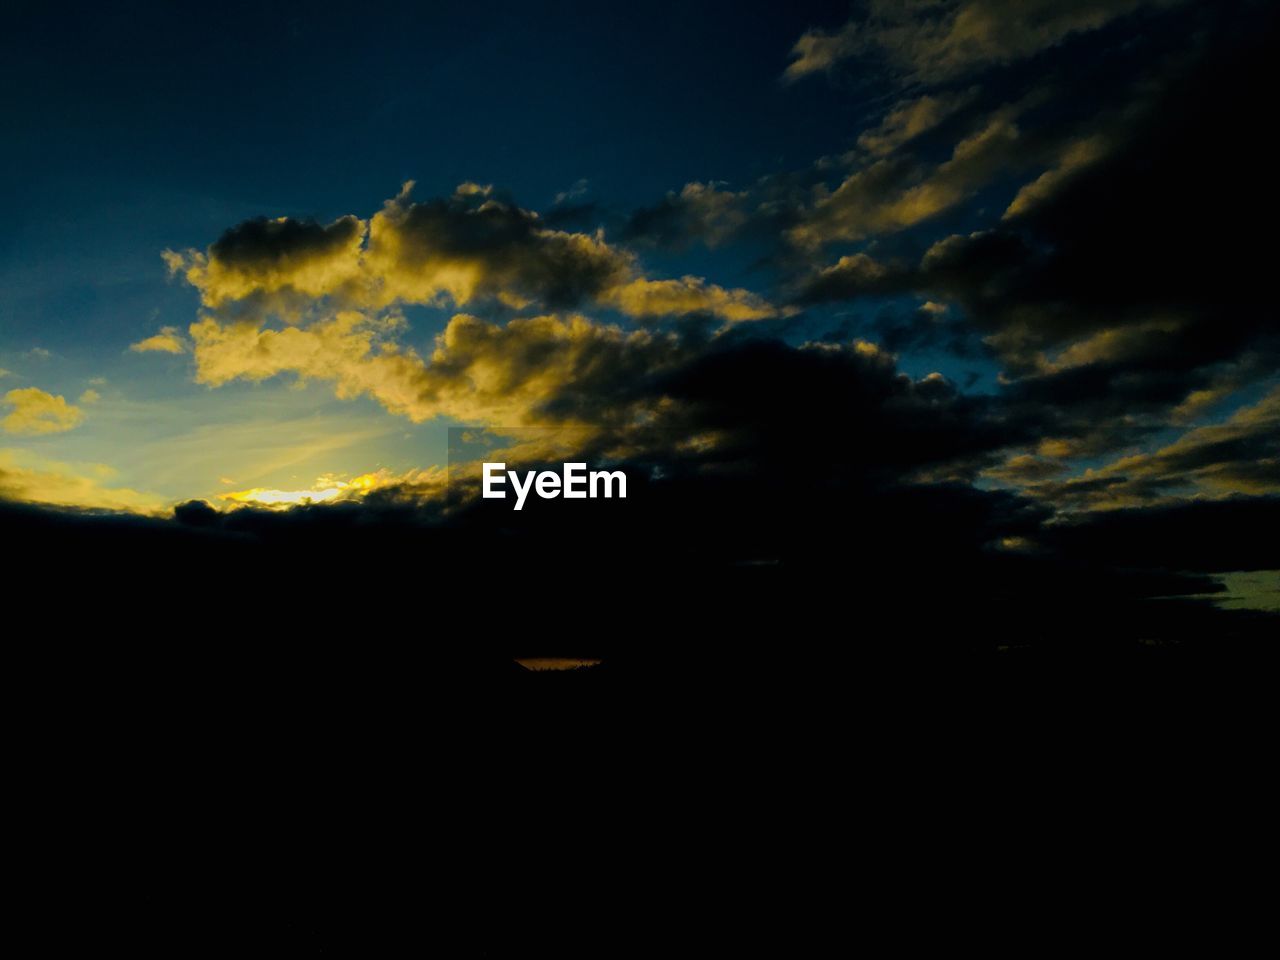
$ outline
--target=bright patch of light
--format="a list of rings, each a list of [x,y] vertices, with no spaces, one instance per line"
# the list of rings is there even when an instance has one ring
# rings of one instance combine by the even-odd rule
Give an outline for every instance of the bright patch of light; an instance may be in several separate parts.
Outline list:
[[[329,502],[341,499],[354,499],[381,485],[387,479],[380,473],[363,474],[347,482],[328,475],[320,477],[312,488],[301,490],[284,490],[268,488],[254,488],[220,494],[219,499],[239,504],[266,506],[288,506]]]

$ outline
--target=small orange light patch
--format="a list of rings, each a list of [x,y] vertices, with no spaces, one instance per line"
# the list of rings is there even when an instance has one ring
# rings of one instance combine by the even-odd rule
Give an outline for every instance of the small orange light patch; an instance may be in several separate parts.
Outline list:
[[[533,671],[551,671],[572,670],[593,667],[601,663],[600,659],[568,658],[556,658],[545,657],[541,658],[516,658],[516,662],[527,669]]]

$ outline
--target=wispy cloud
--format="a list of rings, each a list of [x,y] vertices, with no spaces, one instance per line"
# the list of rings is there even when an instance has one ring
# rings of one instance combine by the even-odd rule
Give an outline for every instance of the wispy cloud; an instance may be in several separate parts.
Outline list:
[[[834,30],[813,29],[803,34],[792,49],[792,60],[782,77],[788,83],[816,73],[827,72],[850,58],[865,58],[885,67],[907,80],[930,83],[947,81],[982,69],[1026,59],[1060,43],[1075,34],[1090,32],[1145,6],[1171,6],[1180,0],[1077,0],[1068,4],[1053,0],[945,0],[941,3],[918,0],[872,0],[866,16],[854,19]]]

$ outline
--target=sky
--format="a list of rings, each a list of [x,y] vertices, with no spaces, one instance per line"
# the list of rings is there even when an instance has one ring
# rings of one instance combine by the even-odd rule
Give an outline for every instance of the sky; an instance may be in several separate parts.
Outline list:
[[[29,6],[5,31],[6,180],[17,187],[9,203],[14,226],[0,250],[0,361],[6,389],[34,386],[74,403],[90,388],[100,397],[73,431],[3,437],[11,463],[109,467],[113,483],[169,501],[225,493],[224,476],[246,487],[308,485],[321,474],[402,471],[442,460],[442,425],[397,422],[370,400],[335,401],[327,384],[300,385],[291,377],[210,389],[193,382],[190,357],[133,353],[127,348],[167,326],[185,331],[199,310],[199,292],[168,275],[161,251],[205,248],[229,227],[250,218],[287,216],[327,223],[344,214],[370,215],[412,178],[423,197],[447,195],[462,182],[492,183],[531,209],[549,210],[559,194],[599,195],[623,212],[694,180],[728,178],[741,183],[825,150],[826,122],[821,110],[780,88],[770,64],[785,64],[790,43],[823,8],[756,8],[656,6],[631,15],[572,5],[510,5],[484,13],[473,4],[320,10],[263,4],[224,8],[217,18],[191,18],[128,4],[84,7],[55,17]],[[408,340],[425,350],[450,314],[447,308],[419,309]],[[733,59],[712,62],[692,54],[732,37]]]
[[[838,463],[842,497],[1001,497],[1036,516],[1028,530],[988,530],[978,540],[1014,555],[1066,550],[1060,530],[1195,515],[1218,509],[1271,511],[1280,488],[1280,339],[1268,277],[1275,196],[1262,101],[1274,15],[1266,3],[1199,4],[1166,0],[869,3],[363,4],[356,8],[264,3],[180,11],[144,4],[16,6],[0,32],[7,214],[0,255],[0,500],[171,519],[180,504],[203,503],[225,518],[309,503],[374,504],[374,495],[434,503],[452,429],[568,428],[601,458],[642,463],[652,476],[752,469],[806,477]],[[1211,576],[1173,590],[1180,596],[1230,596],[1224,607],[1274,609],[1276,565],[1246,552],[1165,572]]]

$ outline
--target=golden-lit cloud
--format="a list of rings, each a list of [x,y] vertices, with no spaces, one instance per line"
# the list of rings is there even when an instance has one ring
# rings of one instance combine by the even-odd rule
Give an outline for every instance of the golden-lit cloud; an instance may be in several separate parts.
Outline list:
[[[858,136],[857,144],[860,149],[873,156],[884,156],[891,153],[903,144],[932,129],[972,98],[972,91],[957,94],[925,95],[897,103],[876,127],[865,131]]]
[[[1100,474],[1125,476],[1129,481],[1171,483],[1185,479],[1206,493],[1217,495],[1243,494],[1260,495],[1280,492],[1280,387],[1275,387],[1256,404],[1239,409],[1224,422],[1192,429],[1170,444],[1150,453],[1124,458],[1101,469]]]
[[[1182,401],[1171,412],[1171,420],[1177,424],[1191,424],[1223,404],[1239,390],[1252,382],[1267,377],[1275,372],[1275,361],[1265,351],[1248,350],[1227,364],[1218,365],[1207,383],[1188,392]]]
[[[1108,141],[1103,135],[1093,135],[1068,142],[1064,147],[1055,165],[1035,180],[1021,188],[1003,215],[1007,219],[1027,213],[1055,194],[1078,173],[1107,155]]]
[[[1140,358],[1149,354],[1161,338],[1170,339],[1186,326],[1185,320],[1172,318],[1160,318],[1103,329],[1075,341],[1051,357],[1041,354],[1035,359],[1039,373],[1052,374],[1100,363],[1113,363]]]
[[[635,271],[632,255],[606,244],[602,236],[548,229],[536,214],[493,198],[489,189],[465,184],[449,199],[414,202],[410,199],[411,183],[371,218],[365,266],[373,284],[376,307],[397,303],[436,303],[442,296],[462,307],[478,297],[505,293],[519,300],[556,305],[572,305],[626,280]]]
[[[79,408],[67,402],[63,396],[51,394],[34,387],[10,390],[2,400],[12,410],[0,421],[0,425],[7,433],[34,435],[64,432],[73,429],[81,423],[83,415]]]
[[[815,286],[824,282],[839,282],[851,287],[866,288],[885,278],[889,272],[886,267],[865,253],[857,253],[840,257],[836,263],[820,270]]]
[[[1068,472],[1070,468],[1065,462],[1049,457],[1028,453],[1023,453],[1011,457],[999,465],[985,471],[984,476],[1014,486],[1023,486],[1058,477]]]
[[[709,247],[715,247],[722,243],[744,224],[747,218],[741,207],[748,194],[723,189],[723,184],[717,183],[690,182],[683,187],[678,196],[679,202],[690,212],[697,222],[699,235]]]
[[[285,373],[333,383],[338,397],[371,396],[392,412],[418,423],[441,415],[468,422],[514,426],[626,416],[627,406],[620,402],[625,385],[678,358],[678,343],[673,336],[644,330],[630,331],[577,316],[516,318],[503,327],[466,314],[456,314],[436,340],[429,360],[389,339],[398,324],[352,311],[345,311],[331,319],[302,327],[266,328],[247,321],[224,324],[207,317],[191,325],[197,380],[215,387],[237,379],[262,380]]]
[[[1213,499],[1238,495],[1273,495],[1280,492],[1280,387],[1274,388],[1256,404],[1241,408],[1222,423],[1197,427],[1155,451],[1129,455],[1071,477],[1062,476],[1071,470],[1070,456],[1087,456],[1091,451],[1065,440],[1044,441],[1035,455],[1020,453],[983,473],[988,479],[1017,488],[1067,509],[1102,510],[1141,506],[1183,496]]]
[[[124,487],[115,487],[107,485],[115,471],[105,464],[71,464],[44,459],[16,449],[0,449],[0,499],[46,505],[122,511],[152,514],[164,512],[169,504],[159,496]]]
[[[412,417],[417,395],[414,379],[422,367],[422,361],[413,353],[401,353],[388,336],[396,328],[394,321],[380,320],[355,311],[343,311],[330,319],[304,327],[266,328],[252,321],[221,323],[209,316],[199,320],[188,329],[193,342],[197,382],[219,386],[236,379],[260,381],[289,371],[304,380],[336,381],[338,396],[372,395],[392,411]]]
[[[1171,413],[1173,423],[1184,424],[1190,423],[1222,403],[1235,393],[1238,385],[1234,383],[1225,383],[1191,391]]]
[[[790,312],[779,310],[757,295],[744,289],[726,289],[693,276],[686,276],[679,279],[665,280],[636,279],[608,290],[601,297],[602,302],[632,317],[647,318],[694,313],[708,313],[732,323],[770,318]]]
[[[286,217],[252,220],[228,231],[205,252],[191,251],[182,254],[167,250],[162,255],[171,272],[180,274],[200,291],[203,304],[212,308],[256,294],[296,294],[310,298],[329,295],[361,279],[361,253],[367,224],[354,216],[345,216],[327,225],[297,221]]]
[[[861,240],[871,235],[896,232],[930,219],[966,200],[989,181],[992,176],[1015,157],[1019,131],[1015,119],[1021,107],[1008,106],[987,117],[981,127],[956,145],[950,158],[930,170],[919,172],[897,158],[880,159],[850,174],[834,192],[820,194],[812,209],[787,233],[791,241],[799,247],[812,250],[826,243]]]
[[[348,215],[326,226],[283,218],[250,221],[228,231],[206,251],[164,252],[169,268],[200,290],[202,303],[224,319],[261,319],[269,315],[300,324],[322,299],[330,308],[372,312],[405,305],[465,305],[489,298],[517,310],[536,305],[557,310],[593,302],[641,318],[706,312],[730,322],[778,316],[780,311],[750,291],[725,289],[695,276],[656,281],[645,276],[632,252],[607,242],[602,235],[551,230],[538,215],[495,197],[491,187],[463,183],[450,197],[413,202],[411,181],[367,221]],[[691,200],[715,210],[724,230],[732,227],[731,198],[712,187],[692,184]],[[163,331],[133,349],[182,349],[171,331]]]
[[[134,352],[162,352],[174,354],[180,354],[186,352],[188,346],[181,336],[176,327],[165,326],[156,334],[130,345],[129,349]]]

